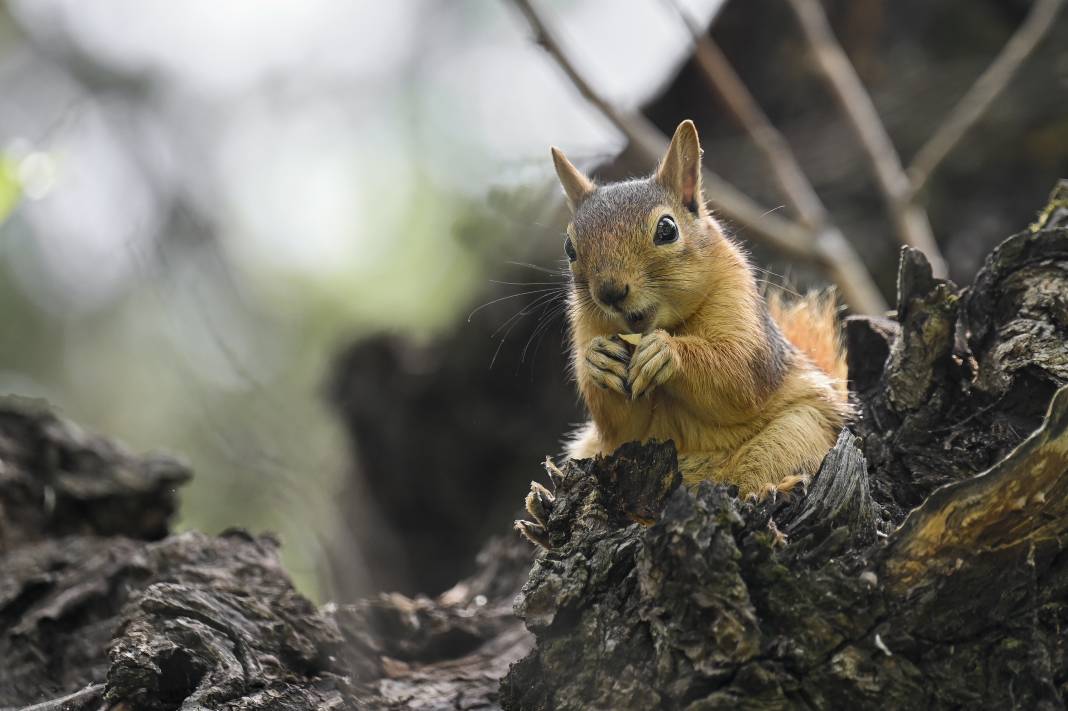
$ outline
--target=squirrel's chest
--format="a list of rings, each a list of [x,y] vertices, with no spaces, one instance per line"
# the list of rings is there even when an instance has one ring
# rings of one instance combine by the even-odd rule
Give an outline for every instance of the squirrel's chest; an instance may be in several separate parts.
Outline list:
[[[725,421],[712,412],[699,411],[695,412],[689,403],[682,403],[661,393],[654,393],[649,397],[632,404],[611,422],[597,422],[598,426],[614,447],[630,441],[673,440],[680,452],[732,450],[751,437],[760,424],[747,418]]]

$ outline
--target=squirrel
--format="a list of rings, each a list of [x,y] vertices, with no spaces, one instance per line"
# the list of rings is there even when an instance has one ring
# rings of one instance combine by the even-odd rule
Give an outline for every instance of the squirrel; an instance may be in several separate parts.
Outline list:
[[[567,456],[578,460],[611,453],[626,441],[674,440],[683,481],[690,485],[706,480],[736,485],[741,496],[763,496],[809,482],[850,414],[845,363],[832,295],[815,293],[788,302],[775,293],[765,299],[747,257],[711,214],[701,193],[701,143],[692,120],[681,122],[653,176],[597,186],[553,146],[552,158],[571,213],[564,244],[572,275],[568,307],[574,375],[591,419],[567,443]],[[537,519],[553,498],[545,488],[534,484],[527,508]],[[537,543],[540,527],[517,521],[518,529]]]

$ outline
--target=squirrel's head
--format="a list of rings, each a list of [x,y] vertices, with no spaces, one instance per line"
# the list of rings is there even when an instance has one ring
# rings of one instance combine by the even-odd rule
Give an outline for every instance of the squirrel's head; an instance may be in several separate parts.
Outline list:
[[[572,214],[564,244],[573,279],[575,308],[601,318],[622,330],[641,334],[656,328],[670,328],[686,320],[698,308],[708,293],[709,252],[722,237],[718,227],[709,215],[701,191],[701,149],[695,125],[689,120],[680,123],[658,168],[651,177],[598,186],[574,166],[557,147],[551,148],[554,164]]]

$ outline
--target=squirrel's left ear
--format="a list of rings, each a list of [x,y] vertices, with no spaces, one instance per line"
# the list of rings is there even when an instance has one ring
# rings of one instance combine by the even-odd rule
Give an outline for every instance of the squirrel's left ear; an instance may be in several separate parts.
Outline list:
[[[556,172],[565,193],[567,203],[572,213],[576,211],[580,203],[593,193],[596,187],[591,180],[571,163],[560,149],[553,146],[551,152]]]
[[[678,125],[667,151],[657,170],[655,178],[660,184],[677,195],[685,207],[696,214],[704,200],[701,194],[701,159],[702,153],[696,128],[693,122],[687,119]]]

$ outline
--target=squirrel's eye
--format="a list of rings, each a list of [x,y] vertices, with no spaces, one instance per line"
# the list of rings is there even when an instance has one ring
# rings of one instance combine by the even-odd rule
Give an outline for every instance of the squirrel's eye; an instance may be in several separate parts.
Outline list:
[[[570,262],[573,262],[577,260],[577,253],[575,249],[574,245],[570,237],[565,237],[564,244],[564,250]]]
[[[658,221],[654,236],[654,244],[659,245],[671,243],[675,242],[679,236],[677,225],[671,217],[665,215]]]

